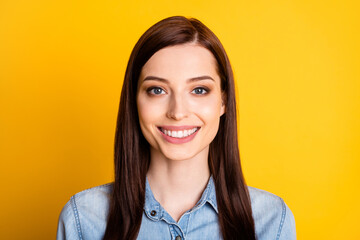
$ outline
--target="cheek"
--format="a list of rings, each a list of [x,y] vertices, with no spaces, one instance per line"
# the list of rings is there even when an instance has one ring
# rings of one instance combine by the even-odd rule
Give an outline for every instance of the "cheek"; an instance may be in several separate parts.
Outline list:
[[[140,99],[138,99],[138,103],[137,103],[139,119],[141,125],[145,125],[147,124],[145,123],[151,122],[152,118],[153,117],[151,113],[152,111],[151,105],[146,105],[146,102],[144,100]],[[142,126],[143,129],[144,126]]]
[[[153,109],[152,111],[151,105],[147,105],[145,100],[139,99],[138,100],[137,105],[139,118],[139,122],[141,130],[142,133],[149,144],[151,145],[153,144],[153,140],[151,132],[151,126],[150,124],[154,121],[153,117],[154,119]]]
[[[198,113],[205,121],[209,121],[218,119],[220,118],[221,108],[221,100],[216,96],[212,96],[214,97],[210,97],[201,99],[197,99],[191,103],[192,108],[194,112]]]
[[[147,130],[147,131],[151,130],[151,126],[155,126],[154,125],[161,116],[162,115],[164,110],[163,106],[164,105],[159,102],[154,103],[154,102],[143,96],[139,96],[137,100],[137,105],[138,109],[139,119],[142,130],[142,131]]]
[[[212,142],[216,135],[218,131],[221,114],[221,100],[217,97],[214,97],[210,98],[206,98],[203,102],[201,101],[197,101],[197,102],[193,104],[193,109],[197,109],[194,111],[204,124],[205,128],[204,129],[204,136],[203,143],[210,144],[208,143]]]

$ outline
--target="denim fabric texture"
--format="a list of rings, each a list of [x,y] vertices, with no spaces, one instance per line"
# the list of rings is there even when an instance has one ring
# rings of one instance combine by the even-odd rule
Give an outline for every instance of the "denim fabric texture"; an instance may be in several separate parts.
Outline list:
[[[214,182],[211,176],[201,198],[195,206],[183,214],[177,223],[157,201],[154,197],[147,179],[146,182],[145,205],[140,229],[138,239],[142,240],[153,239],[189,240],[214,239],[222,239],[218,222],[218,212]],[[85,190],[76,194],[65,205],[60,215],[58,224],[57,237],[58,240],[99,240],[103,238],[106,227],[106,223],[110,197],[113,185],[110,183]],[[249,188],[256,234],[257,240],[296,240],[295,221],[292,212],[280,197],[265,191],[250,187]]]

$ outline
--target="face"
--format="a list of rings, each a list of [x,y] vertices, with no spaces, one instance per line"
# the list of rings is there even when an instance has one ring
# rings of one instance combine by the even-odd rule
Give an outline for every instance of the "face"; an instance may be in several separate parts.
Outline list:
[[[143,67],[139,78],[137,96],[137,105],[138,109],[140,126],[144,136],[149,143],[151,148],[151,156],[158,156],[173,160],[185,160],[190,159],[202,154],[207,156],[210,144],[215,137],[219,127],[220,116],[225,113],[225,107],[222,103],[222,93],[220,85],[220,78],[217,72],[216,61],[214,57],[210,51],[198,45],[189,44],[166,47],[160,50],[153,55]]]

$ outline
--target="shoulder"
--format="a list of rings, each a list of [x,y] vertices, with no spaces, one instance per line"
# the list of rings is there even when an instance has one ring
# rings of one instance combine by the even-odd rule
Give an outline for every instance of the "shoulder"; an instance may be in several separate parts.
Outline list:
[[[257,239],[261,240],[269,239],[284,240],[282,239],[292,240],[296,239],[295,220],[293,214],[290,209],[285,203],[283,199],[269,192],[248,186],[251,201],[253,216],[255,224],[255,228]]]
[[[82,191],[72,196],[63,208],[60,214],[59,218],[57,235],[57,239],[87,239],[87,236],[99,236],[91,239],[101,239],[106,227],[109,204],[113,186],[113,184],[109,183]]]
[[[101,207],[99,206],[107,205],[110,199],[113,187],[113,183],[109,183],[107,184],[106,184],[87,189],[80,192],[71,197],[70,202],[73,198],[73,202],[76,203],[77,207],[80,208],[86,208],[96,206]]]

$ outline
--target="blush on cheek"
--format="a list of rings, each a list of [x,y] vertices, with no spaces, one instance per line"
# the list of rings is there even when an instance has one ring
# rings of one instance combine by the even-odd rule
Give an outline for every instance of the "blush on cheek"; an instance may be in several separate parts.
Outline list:
[[[207,117],[208,118],[210,117],[219,118],[220,116],[221,103],[219,101],[213,100],[211,99],[206,102],[206,104],[202,104],[197,106],[197,108],[199,112],[202,115]]]
[[[150,123],[157,119],[157,118],[161,117],[162,114],[164,114],[164,106],[163,108],[162,104],[154,104],[147,102],[149,103],[141,103],[141,107],[138,107],[139,115],[142,114],[139,117],[143,118],[145,122]]]

